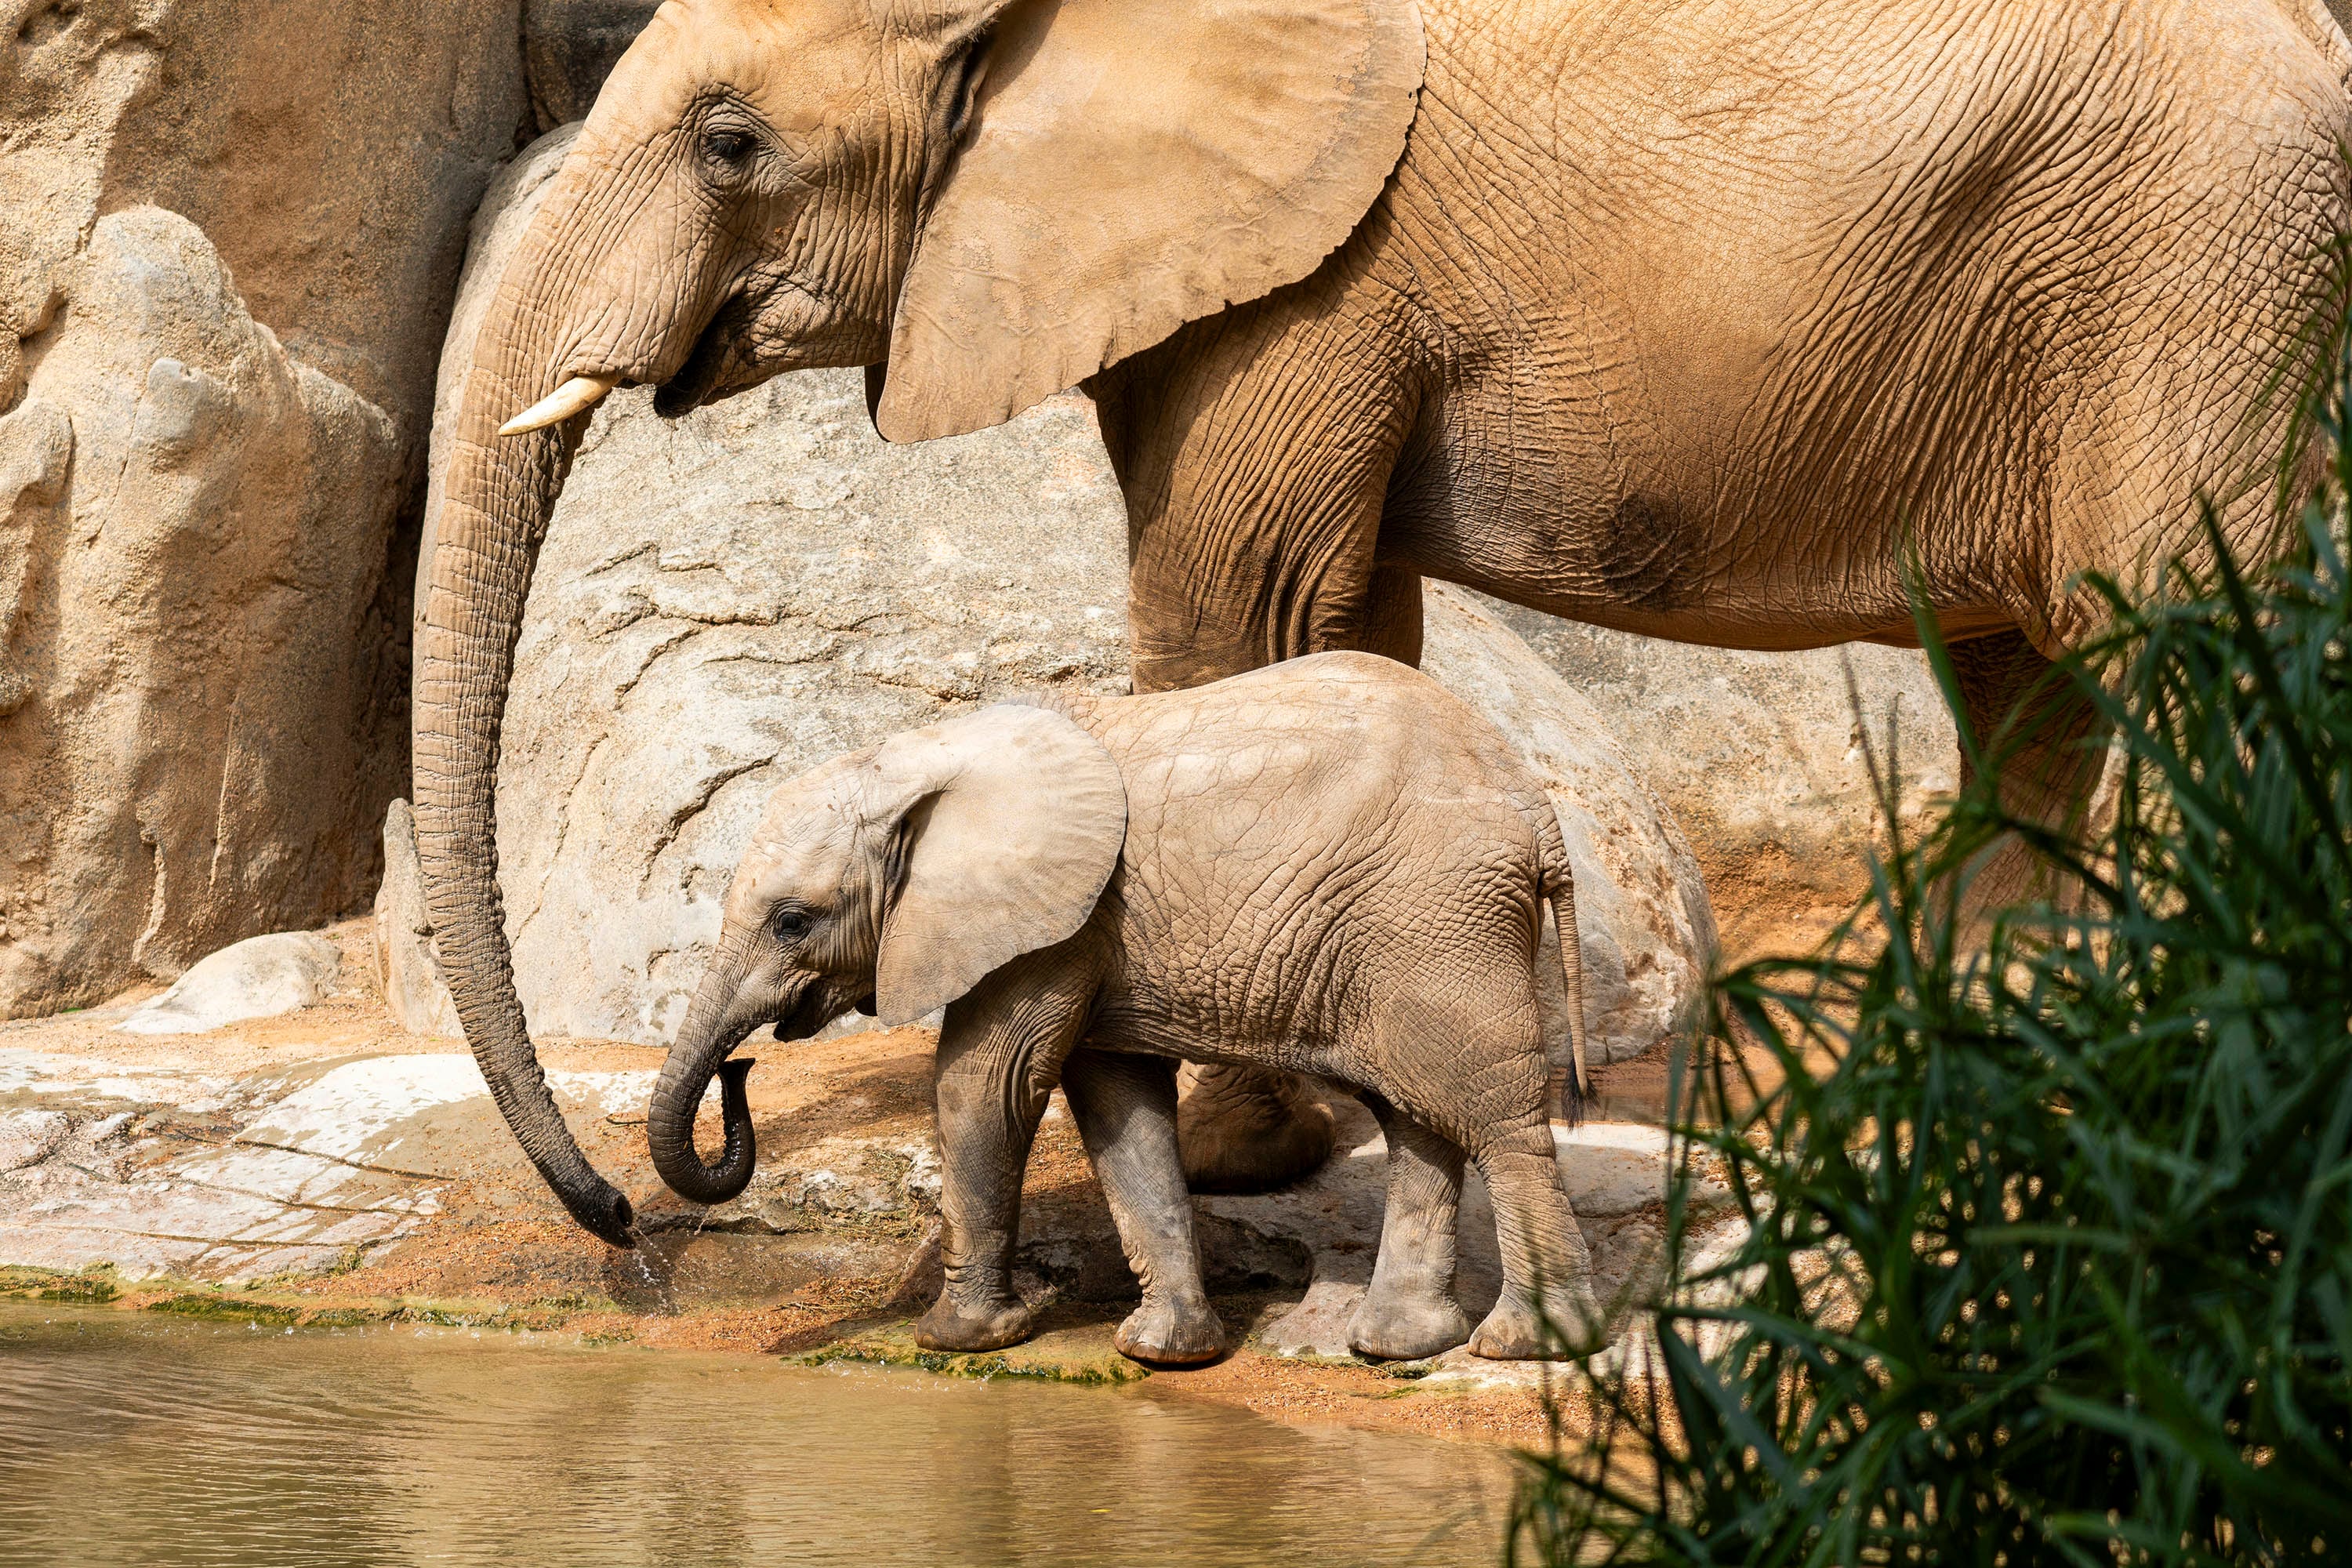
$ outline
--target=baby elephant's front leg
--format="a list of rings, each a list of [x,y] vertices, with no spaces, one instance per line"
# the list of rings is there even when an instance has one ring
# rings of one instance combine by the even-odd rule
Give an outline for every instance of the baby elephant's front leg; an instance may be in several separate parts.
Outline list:
[[[1178,1150],[1174,1062],[1080,1048],[1068,1058],[1061,1079],[1073,1115],[1118,1229],[1125,1252],[1142,1286],[1143,1302],[1122,1324],[1114,1341],[1119,1352],[1139,1362],[1191,1365],[1213,1359],[1224,1350],[1224,1331],[1204,1292],[1190,1194]]]
[[[1011,1284],[1023,1173],[1061,1058],[1076,1037],[1077,1012],[1040,1005],[1034,993],[1024,1005],[1005,1005],[995,976],[950,1008],[935,1069],[938,1127],[942,1165],[942,1294],[916,1327],[917,1342],[925,1348],[962,1352],[996,1349],[1027,1337],[1031,1314]]]

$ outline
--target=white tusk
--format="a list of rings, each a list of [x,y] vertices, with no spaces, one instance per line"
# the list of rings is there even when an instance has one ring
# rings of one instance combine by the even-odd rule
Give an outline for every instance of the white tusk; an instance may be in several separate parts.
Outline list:
[[[520,435],[555,425],[593,406],[614,389],[620,380],[619,376],[581,375],[566,381],[546,398],[507,422],[497,433],[502,437]]]

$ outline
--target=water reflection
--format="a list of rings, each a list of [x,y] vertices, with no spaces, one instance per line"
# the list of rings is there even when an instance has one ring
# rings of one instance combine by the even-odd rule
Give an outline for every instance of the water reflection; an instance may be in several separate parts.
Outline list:
[[[758,1359],[604,1350],[458,1331],[268,1331],[118,1314],[0,1309],[0,1563],[338,1565],[470,1563],[596,1564],[1291,1564],[1492,1563],[1507,1502],[1510,1469],[1497,1451],[1397,1435],[1297,1426],[1138,1390],[1083,1390],[1003,1380],[983,1384],[864,1370],[805,1370]]]

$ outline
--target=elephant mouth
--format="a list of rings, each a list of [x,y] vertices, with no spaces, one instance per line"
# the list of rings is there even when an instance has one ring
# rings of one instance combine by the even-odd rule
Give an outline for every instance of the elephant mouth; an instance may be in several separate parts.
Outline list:
[[[842,1014],[843,1009],[838,1003],[825,994],[828,987],[818,984],[808,986],[782,1007],[773,1020],[774,1037],[779,1043],[786,1043],[808,1038]]]
[[[685,363],[669,380],[657,386],[653,402],[655,412],[664,418],[677,418],[724,395],[736,333],[741,329],[740,301],[731,301],[714,316],[698,336]]]

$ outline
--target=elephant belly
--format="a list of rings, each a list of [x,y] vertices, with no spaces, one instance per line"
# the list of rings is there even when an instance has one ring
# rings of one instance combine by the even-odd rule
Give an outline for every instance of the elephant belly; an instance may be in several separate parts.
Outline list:
[[[1673,640],[1767,651],[1803,649],[1857,640],[1916,642],[1912,606],[1904,584],[1905,524],[1842,497],[1733,510],[1714,500],[1712,486],[1626,483],[1591,444],[1570,440],[1478,453],[1469,443],[1448,443],[1455,461],[1446,471],[1392,495],[1381,528],[1381,560],[1563,617]],[[1916,537],[1937,584],[1938,618],[1952,636],[1970,635],[2013,623],[2014,611],[2002,594],[1996,531],[1923,530]],[[2030,555],[2034,521],[2024,519],[2011,536]]]

